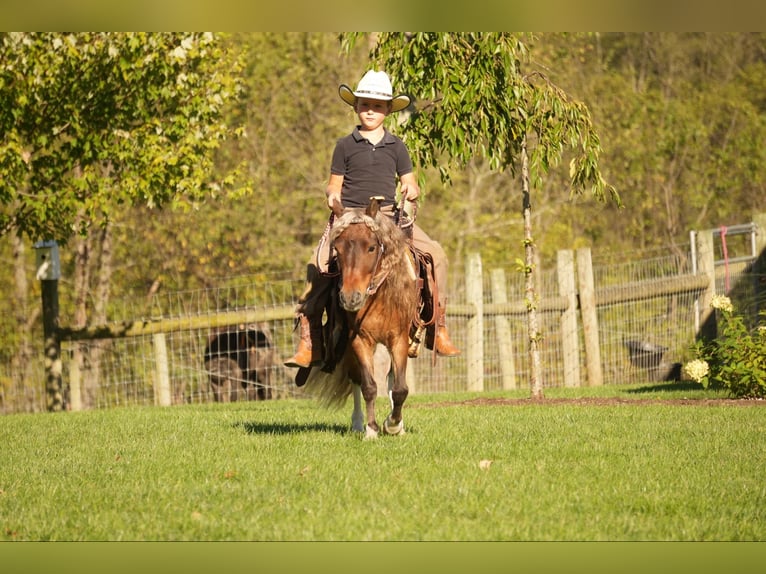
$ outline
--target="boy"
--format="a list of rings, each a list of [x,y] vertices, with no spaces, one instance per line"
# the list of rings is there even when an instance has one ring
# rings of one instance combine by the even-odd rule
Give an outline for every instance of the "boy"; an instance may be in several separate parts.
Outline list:
[[[355,92],[343,83],[339,88],[339,95],[344,102],[353,107],[360,122],[351,134],[338,140],[332,157],[330,178],[326,190],[327,206],[338,215],[345,208],[367,207],[371,196],[384,196],[381,211],[392,216],[396,198],[397,176],[401,187],[401,192],[407,200],[414,201],[420,194],[408,150],[402,141],[383,127],[384,119],[391,113],[405,109],[411,101],[405,94],[394,97],[390,80],[385,72],[369,70],[360,81]],[[318,255],[316,250],[307,270],[307,289],[299,300],[297,311],[301,332],[298,348],[294,356],[283,363],[289,367],[307,367],[321,364],[323,357],[322,332],[322,315],[327,294],[332,285],[332,280],[324,276],[317,267]],[[437,353],[446,356],[455,356],[461,353],[450,341],[446,326],[447,259],[443,249],[415,224],[413,228],[413,243],[418,249],[432,255],[439,299],[437,307],[437,334],[434,343]]]

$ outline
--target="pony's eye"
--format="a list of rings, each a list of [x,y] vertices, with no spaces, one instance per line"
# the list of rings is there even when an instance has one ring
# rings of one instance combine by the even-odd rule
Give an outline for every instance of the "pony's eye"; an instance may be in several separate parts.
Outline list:
[[[374,252],[376,248],[374,245],[370,245],[372,246],[369,246],[368,251],[370,253]]]

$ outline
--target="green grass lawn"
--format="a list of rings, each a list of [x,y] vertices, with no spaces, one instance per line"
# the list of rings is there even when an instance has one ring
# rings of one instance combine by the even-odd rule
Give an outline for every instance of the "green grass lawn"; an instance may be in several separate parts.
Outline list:
[[[722,397],[711,392],[671,385],[548,390],[546,398],[613,397],[641,401],[611,404],[558,401],[482,405],[464,401],[482,397],[493,399],[528,397],[528,392],[411,396],[404,408],[407,435],[364,442],[349,431],[351,404],[338,411],[322,409],[315,401],[295,399],[269,402],[133,408],[54,414],[0,416],[0,540],[278,541],[343,540],[438,541],[633,541],[638,540],[749,541],[766,539],[766,448],[766,408],[753,404],[709,404],[701,399]],[[677,398],[697,399],[699,404],[668,403]],[[388,407],[381,398],[379,408],[381,421]]]

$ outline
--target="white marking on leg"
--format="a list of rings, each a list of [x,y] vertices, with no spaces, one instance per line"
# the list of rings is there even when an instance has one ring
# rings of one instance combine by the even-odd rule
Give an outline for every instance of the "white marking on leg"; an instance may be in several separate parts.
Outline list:
[[[352,431],[357,432],[365,432],[364,414],[362,408],[362,400],[361,387],[358,385],[353,385],[353,398],[354,406],[352,414]]]
[[[405,434],[403,419],[399,421],[397,425],[392,424],[390,414],[385,420],[383,425],[383,429],[386,434],[396,436]]]
[[[393,409],[394,405],[392,394],[394,386],[395,380],[393,365],[393,360],[392,360],[390,369],[388,373],[387,378],[388,393],[391,409]]]

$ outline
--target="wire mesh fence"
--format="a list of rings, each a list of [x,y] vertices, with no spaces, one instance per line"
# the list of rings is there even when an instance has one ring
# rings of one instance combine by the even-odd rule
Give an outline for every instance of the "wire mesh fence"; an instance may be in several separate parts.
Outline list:
[[[599,307],[599,341],[606,379],[620,383],[634,383],[646,380],[653,375],[666,374],[672,365],[682,361],[695,335],[695,303],[699,294],[692,291],[633,300],[630,294],[644,284],[688,274],[691,268],[689,246],[677,246],[664,252],[644,251],[642,259],[633,254],[624,254],[622,260],[596,259],[594,263],[594,280],[597,286],[612,288],[617,294],[617,301]],[[656,374],[647,371],[658,370],[662,364],[664,368]]]

